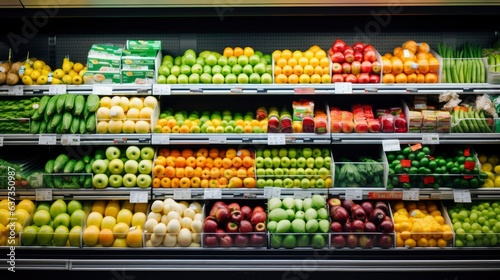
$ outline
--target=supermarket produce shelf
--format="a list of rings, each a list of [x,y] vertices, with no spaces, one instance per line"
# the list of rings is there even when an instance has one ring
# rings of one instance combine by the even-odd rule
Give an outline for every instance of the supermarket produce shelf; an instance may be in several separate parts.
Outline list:
[[[17,188],[15,193],[18,199],[30,199],[34,201],[50,201],[58,199],[93,200],[107,200],[111,199],[122,200],[128,200],[141,199],[147,202],[151,197],[151,188],[137,188],[139,187],[130,188],[122,187],[120,188],[90,189],[49,189],[45,188],[35,189],[25,189]],[[6,191],[0,192],[0,197],[6,196]]]
[[[384,144],[384,141],[391,140],[399,140],[399,143],[404,144],[422,143],[423,144],[460,144],[466,142],[477,144],[496,144],[500,142],[498,133],[348,133],[332,133],[332,144]]]
[[[459,93],[480,94],[499,91],[500,84],[480,83],[468,83],[462,84],[458,83],[412,84],[366,84],[334,83],[332,84],[177,84],[173,85],[169,84],[101,84],[97,85],[93,84],[77,85],[40,85],[26,86],[22,85],[8,86],[0,86],[0,96],[25,95],[40,95],[47,94],[52,95],[65,93],[78,94],[119,95],[176,95],[217,94],[227,95],[242,94],[258,95],[281,94],[387,94],[404,93],[437,94],[447,91],[453,91]]]
[[[167,134],[152,134],[151,140],[153,145],[160,144],[258,144],[273,145],[296,144],[331,144],[331,137],[329,133],[320,134],[306,133],[293,134],[279,133],[274,134],[260,133],[230,134],[212,134],[208,133],[198,134],[188,134],[171,133]]]
[[[0,134],[1,143],[4,145],[58,145],[69,146],[92,145],[109,145],[130,144],[139,145],[151,143],[151,134]]]
[[[152,200],[168,198],[179,199],[266,199],[272,197],[293,197],[298,198],[311,197],[313,194],[326,195],[330,192],[328,188],[307,189],[293,188],[284,188],[266,187],[264,188],[255,189],[249,188],[238,188],[222,189],[218,188],[198,189],[153,189],[152,194]]]

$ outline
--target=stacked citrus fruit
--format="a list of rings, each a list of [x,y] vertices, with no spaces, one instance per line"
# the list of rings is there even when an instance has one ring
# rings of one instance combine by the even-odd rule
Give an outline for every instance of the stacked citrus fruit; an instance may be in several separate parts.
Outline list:
[[[306,84],[327,83],[331,83],[330,60],[325,50],[321,49],[321,47],[315,45],[304,51],[296,50],[292,52],[290,49],[280,50],[276,50],[271,54],[274,61],[274,82],[278,84]]]
[[[431,53],[429,44],[425,42],[418,43],[413,40],[409,40],[394,49],[392,53],[387,53],[382,56],[383,70],[383,74],[382,83],[436,83],[440,80],[438,79],[440,64],[439,60]]]
[[[488,174],[488,178],[485,180],[485,184],[481,187],[492,188],[500,188],[500,157],[496,155],[487,155],[483,153],[478,155],[478,158],[481,164],[481,170]]]

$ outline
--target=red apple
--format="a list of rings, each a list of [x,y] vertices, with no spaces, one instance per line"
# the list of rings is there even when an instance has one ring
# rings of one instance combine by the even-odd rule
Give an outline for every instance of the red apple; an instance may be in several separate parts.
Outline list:
[[[228,207],[230,211],[231,212],[235,210],[239,210],[241,209],[239,204],[235,202],[233,202],[229,204]]]
[[[230,216],[229,220],[233,222],[239,223],[243,218],[243,215],[240,210],[233,210],[230,215]]]
[[[351,64],[347,62],[343,62],[345,63],[342,63],[342,72],[347,74],[351,73]]]
[[[332,220],[340,223],[341,224],[345,223],[347,220],[349,216],[349,214],[345,208],[341,206],[340,207],[336,207],[334,211],[331,214]]]
[[[328,56],[331,57],[334,53],[334,51],[332,47],[333,47],[333,46],[329,48],[328,51]]]
[[[381,66],[382,67],[380,62],[378,61],[373,61],[371,67],[372,65],[372,73],[376,74],[380,74],[381,70]]]
[[[334,52],[342,52],[345,48],[347,44],[342,40],[340,39],[336,39],[338,40],[335,40],[331,47]]]
[[[382,231],[384,233],[392,233],[394,230],[394,225],[392,221],[383,220],[379,225],[378,227],[380,231]]]
[[[218,208],[215,213],[215,217],[218,223],[224,223],[230,218],[230,214],[228,208]]]
[[[369,236],[365,235],[360,235],[358,239],[359,245],[364,249],[368,249],[373,247],[373,238]]]
[[[366,61],[368,61],[372,62],[377,61],[377,59],[376,52],[373,50],[365,50],[363,53],[363,59]]]
[[[330,228],[332,232],[342,232],[343,229],[342,224],[336,221],[333,221],[331,224]]]
[[[352,53],[346,53],[345,55],[344,53],[344,58],[345,62],[351,63],[355,60],[354,58],[354,54]]]
[[[363,53],[361,52],[355,51],[353,55],[354,57],[354,61],[362,62],[363,60]]]
[[[370,44],[366,44],[364,47],[363,52],[365,52],[369,50],[373,50],[374,52],[375,48],[374,49],[373,45]]]
[[[255,206],[253,210],[253,212],[264,212],[265,214],[265,211],[263,207],[261,206]]]
[[[361,62],[359,61],[353,61],[351,64],[351,73],[355,75],[359,74],[360,72],[361,74]]]
[[[371,62],[366,60],[361,63],[361,73],[370,73],[372,71]]]
[[[351,231],[354,232],[364,232],[365,223],[361,220],[358,220],[354,219],[351,223]]]
[[[218,226],[217,222],[214,218],[210,217],[208,217],[205,219],[203,231],[211,233],[216,232]]]
[[[364,201],[360,204],[364,211],[365,211],[366,215],[370,215],[373,209],[373,205],[371,201]]]
[[[351,215],[354,220],[359,220],[364,221],[366,218],[366,214],[361,206],[357,205],[358,206],[360,206],[353,209],[352,207],[351,210]]]
[[[343,199],[341,203],[342,207],[344,207],[349,212],[352,207],[352,206],[356,204],[353,200],[347,199]]]
[[[234,233],[239,231],[239,228],[237,223],[231,221],[226,224],[226,232],[230,233]]]
[[[364,231],[367,232],[376,232],[377,230],[377,226],[373,223],[369,221],[365,221],[364,224]]]
[[[337,74],[342,73],[343,67],[342,69],[342,64],[338,63],[339,62],[336,62],[332,63],[332,73]]]
[[[391,248],[393,245],[394,247],[393,240],[393,236],[389,234],[382,234],[378,239],[378,245],[383,248]]]
[[[261,247],[266,245],[266,236],[263,234],[252,234],[250,238],[250,245],[256,247]]]
[[[354,248],[358,246],[358,238],[356,234],[349,234],[346,239],[346,243],[350,248]]]
[[[242,220],[240,223],[239,232],[243,233],[248,232],[252,232],[253,230],[252,224],[247,220]]]
[[[354,53],[354,50],[351,46],[347,45],[346,45],[343,51],[343,53],[344,55],[349,53],[353,54],[351,53]]]
[[[341,206],[341,200],[339,198],[333,197],[331,198],[329,198],[327,202],[330,207],[337,206]]]
[[[341,234],[335,234],[337,235],[333,235],[331,240],[332,246],[334,246],[336,248],[341,248],[345,246],[346,245],[346,241],[343,235]]]
[[[372,83],[380,83],[380,75],[378,74],[369,74],[369,82]]]
[[[343,232],[351,232],[351,227],[352,219],[350,218],[349,217],[343,225]]]
[[[335,52],[331,57],[332,62],[343,63],[345,60],[345,58],[342,52]]]
[[[365,46],[364,43],[360,42],[356,42],[355,44],[354,42],[353,49],[358,52],[363,52]]]
[[[221,235],[223,236],[218,236],[219,246],[224,247],[229,247],[233,246],[233,241],[231,237],[232,236],[226,235]]]
[[[358,82],[358,80],[356,76],[352,74],[347,74],[349,75],[345,78],[345,82],[356,83]]]
[[[209,216],[215,216],[215,212],[220,208],[227,208],[227,206],[224,202],[220,201],[216,201],[218,202],[215,202],[211,209],[209,213]]]
[[[210,247],[214,247],[218,246],[218,240],[216,236],[212,234],[206,234],[203,239],[204,246]]]
[[[332,83],[339,82],[343,82],[344,80],[343,75],[341,74],[335,73],[337,74],[333,74],[332,79]]]
[[[262,222],[265,222],[267,218],[267,214],[264,212],[257,211],[257,212],[254,211],[250,217],[250,219],[249,220],[252,225],[255,225]]]
[[[370,81],[370,75],[367,73],[360,73],[358,78],[358,82],[361,83],[369,83]]]
[[[379,224],[385,219],[386,215],[384,211],[382,209],[378,208],[374,208],[371,213],[369,217],[370,221],[377,225]]]
[[[263,222],[259,222],[261,223],[257,223],[255,226],[255,232],[264,232],[266,229],[266,224]]]
[[[246,205],[241,207],[241,212],[243,216],[243,219],[248,219],[252,213],[252,208]]]
[[[248,246],[249,242],[249,237],[245,235],[241,234],[239,234],[234,237],[234,245],[238,247],[244,247]]]

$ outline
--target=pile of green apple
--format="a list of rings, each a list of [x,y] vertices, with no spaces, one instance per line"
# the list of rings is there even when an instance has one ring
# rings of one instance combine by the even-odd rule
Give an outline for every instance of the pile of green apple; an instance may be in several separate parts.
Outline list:
[[[155,155],[155,151],[153,147],[149,146],[140,147],[136,146],[129,146],[126,148],[115,146],[110,146],[105,149],[104,154],[96,152],[96,157],[92,163],[92,171],[94,174],[92,180],[93,186],[98,189],[102,189],[108,187],[122,187],[133,188],[131,187],[147,188],[151,186],[152,182],[152,176],[153,160]]]
[[[500,246],[499,240],[500,238],[500,201],[472,201],[472,203],[463,204],[459,203],[454,204],[447,207],[447,210],[450,217],[455,235],[455,247],[496,247]]]
[[[332,160],[331,154],[329,148],[312,147],[296,148],[276,147],[261,149],[256,151],[255,165],[256,169],[256,183],[258,188],[270,187],[291,188],[328,188],[332,186],[332,174],[331,170]]]
[[[62,199],[58,199],[50,203],[45,201],[37,203],[37,205],[29,225],[25,226],[20,234],[21,245],[26,246],[62,246],[81,247],[82,228],[87,216],[84,206],[80,201],[74,200],[66,201]]]
[[[270,244],[271,248],[283,248],[290,249],[298,247],[311,247],[317,249],[327,247],[328,234],[330,227],[329,214],[327,209],[326,200],[324,196],[316,194],[304,199],[289,197],[281,198],[273,197],[268,200],[268,217],[267,228],[270,234]]]
[[[272,73],[272,60],[271,55],[256,51],[251,56],[243,55],[227,57],[216,51],[205,50],[197,54],[193,49],[187,49],[183,55],[174,57],[170,55],[165,55],[162,60],[162,64],[159,68],[157,82],[160,84],[247,84],[270,84],[273,82]]]

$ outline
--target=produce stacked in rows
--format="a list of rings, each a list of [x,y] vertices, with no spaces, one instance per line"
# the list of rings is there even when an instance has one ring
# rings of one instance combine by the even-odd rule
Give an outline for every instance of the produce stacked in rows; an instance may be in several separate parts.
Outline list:
[[[96,121],[95,113],[99,107],[99,96],[91,94],[87,96],[76,94],[67,94],[57,95],[44,95],[40,100],[38,106],[31,116],[32,121],[30,131],[34,134],[52,133],[63,134],[76,134],[95,133]]]
[[[360,247],[364,249],[369,249],[374,247],[389,248],[394,247],[394,226],[388,204],[383,201],[362,201],[358,203],[348,199],[342,200],[338,198],[328,198],[329,211],[331,220],[330,229],[332,233],[331,238],[331,246],[335,248],[341,248],[348,247],[353,248]]]
[[[351,46],[341,39],[336,39],[328,51],[328,53],[332,62],[332,82],[369,83],[380,83],[381,77],[382,65],[378,54],[374,47],[370,44],[366,44],[362,42],[356,42]]]
[[[36,210],[34,203],[30,201],[34,211],[31,218],[30,223],[25,225],[20,235],[21,245],[26,246],[63,246],[80,247],[82,234],[83,229],[87,215],[82,202],[75,200],[66,201],[62,199],[58,199],[51,202],[42,201],[36,204]]]
[[[478,156],[479,161],[481,164],[481,171],[487,174],[488,177],[486,178],[484,183],[481,187],[490,188],[500,188],[500,157],[495,154],[490,154],[480,153]]]
[[[316,147],[294,148],[277,147],[275,148],[267,148],[256,151],[255,165],[256,169],[257,187],[260,188],[268,187],[291,188],[327,188],[332,187],[332,171],[331,173],[332,158],[329,149]]]
[[[328,233],[330,230],[330,222],[325,198],[321,195],[312,195],[312,197],[302,199],[290,197],[281,199],[276,197],[270,198],[268,202],[268,218],[267,227],[270,234],[270,247],[276,249],[281,248],[292,249],[298,247],[311,247],[315,249],[325,248],[328,244]]]
[[[441,83],[487,83],[487,76],[485,64],[482,53],[482,49],[480,45],[474,45],[468,42],[459,46],[448,46],[444,43],[442,44],[438,44],[438,53],[443,59],[443,66]],[[490,57],[487,62],[495,64],[493,60]]]
[[[153,171],[154,178],[153,183],[153,188],[255,188],[256,184],[254,170],[254,155],[250,150],[242,148],[238,149],[233,148],[223,149],[213,147],[211,148],[200,148],[196,150],[188,148],[178,149],[161,148],[155,160]]]
[[[445,217],[447,212],[443,212],[440,206],[440,202],[432,201],[420,201],[416,202],[412,201],[397,201],[392,205],[392,209],[394,224],[394,229],[396,233],[396,247],[405,247],[409,248],[420,247],[436,247],[443,248],[452,245],[454,233],[451,225],[446,222]]]
[[[500,201],[496,200],[490,201],[477,201],[475,200],[470,203],[464,204],[458,204],[448,205],[447,209],[452,223],[453,229],[455,233],[454,246],[459,247],[499,247],[500,219]]]
[[[308,84],[331,83],[331,70],[330,65],[331,63],[325,50],[316,45],[312,45],[308,50],[304,51],[298,50],[292,51],[288,49],[280,50],[276,50],[271,54],[274,62],[274,83],[279,84]]]
[[[154,110],[158,104],[158,100],[154,96],[140,97],[113,96],[113,97],[104,96],[99,101],[99,107],[97,110],[96,115],[97,121],[96,132],[100,134],[113,133],[111,134],[128,133],[149,133],[151,130],[151,122]]]
[[[428,43],[424,42],[418,43],[413,40],[407,40],[402,45],[394,48],[392,53],[387,53],[382,56],[382,70],[383,72],[382,83],[390,84],[395,83],[438,83],[440,82],[439,78],[440,62],[433,54]]]
[[[219,201],[215,201],[208,212],[203,224],[203,247],[262,247],[267,245],[266,227],[267,215],[262,205],[255,205],[244,203]]]
[[[67,152],[63,152],[54,158],[47,161],[44,167],[45,174],[43,176],[43,184],[45,188],[66,188],[70,189],[79,188],[92,188],[92,165],[94,160],[88,155],[82,156],[70,156]]]
[[[477,188],[483,185],[488,176],[485,172],[480,172],[477,162],[477,154],[468,147],[456,147],[452,152],[448,153],[444,152],[432,151],[430,147],[419,144],[405,147],[398,151],[392,151],[386,153],[389,165],[389,172],[387,188],[391,189],[397,187],[407,188],[416,187],[428,187],[437,189],[441,187],[456,188]]]
[[[335,164],[335,172],[334,187],[384,187],[384,167],[381,159],[376,159],[366,156],[362,156],[354,160],[343,157],[345,158],[340,158]]]
[[[31,219],[33,214],[35,210],[35,206],[34,202],[29,199],[24,199],[16,201],[12,201],[11,199],[7,198],[0,200],[0,246],[16,246],[20,245],[20,233],[22,230],[24,225]]]
[[[467,97],[463,100],[459,99],[451,109],[452,125],[452,132],[459,133],[490,133],[497,130],[495,120],[498,116],[497,111],[493,102],[496,99],[492,99],[487,95],[473,97],[471,96]]]
[[[176,56],[175,58],[170,55],[165,55],[162,60],[162,64],[159,69],[159,74],[157,82],[161,84],[255,84],[272,84],[272,60],[270,55],[257,51],[248,46],[243,48],[239,47],[226,47],[222,53],[215,51],[206,50],[197,54],[194,50],[190,49],[186,50],[182,56]]]
[[[196,201],[189,202],[185,201],[176,201],[170,198],[163,200],[156,200],[152,202],[147,218],[144,224],[145,240],[145,247],[201,247],[201,238],[203,227],[203,221],[202,204]]]
[[[97,200],[92,203],[90,210],[85,218],[85,227],[82,233],[83,246],[90,247],[98,246],[107,247],[143,247],[143,229],[147,217],[148,203],[131,203],[126,200],[122,201],[116,200]]]
[[[40,101],[40,97],[33,97],[29,98],[22,99],[16,98],[3,98],[0,101],[0,134],[9,134],[30,133],[30,123],[29,119],[32,115],[37,109]]]

